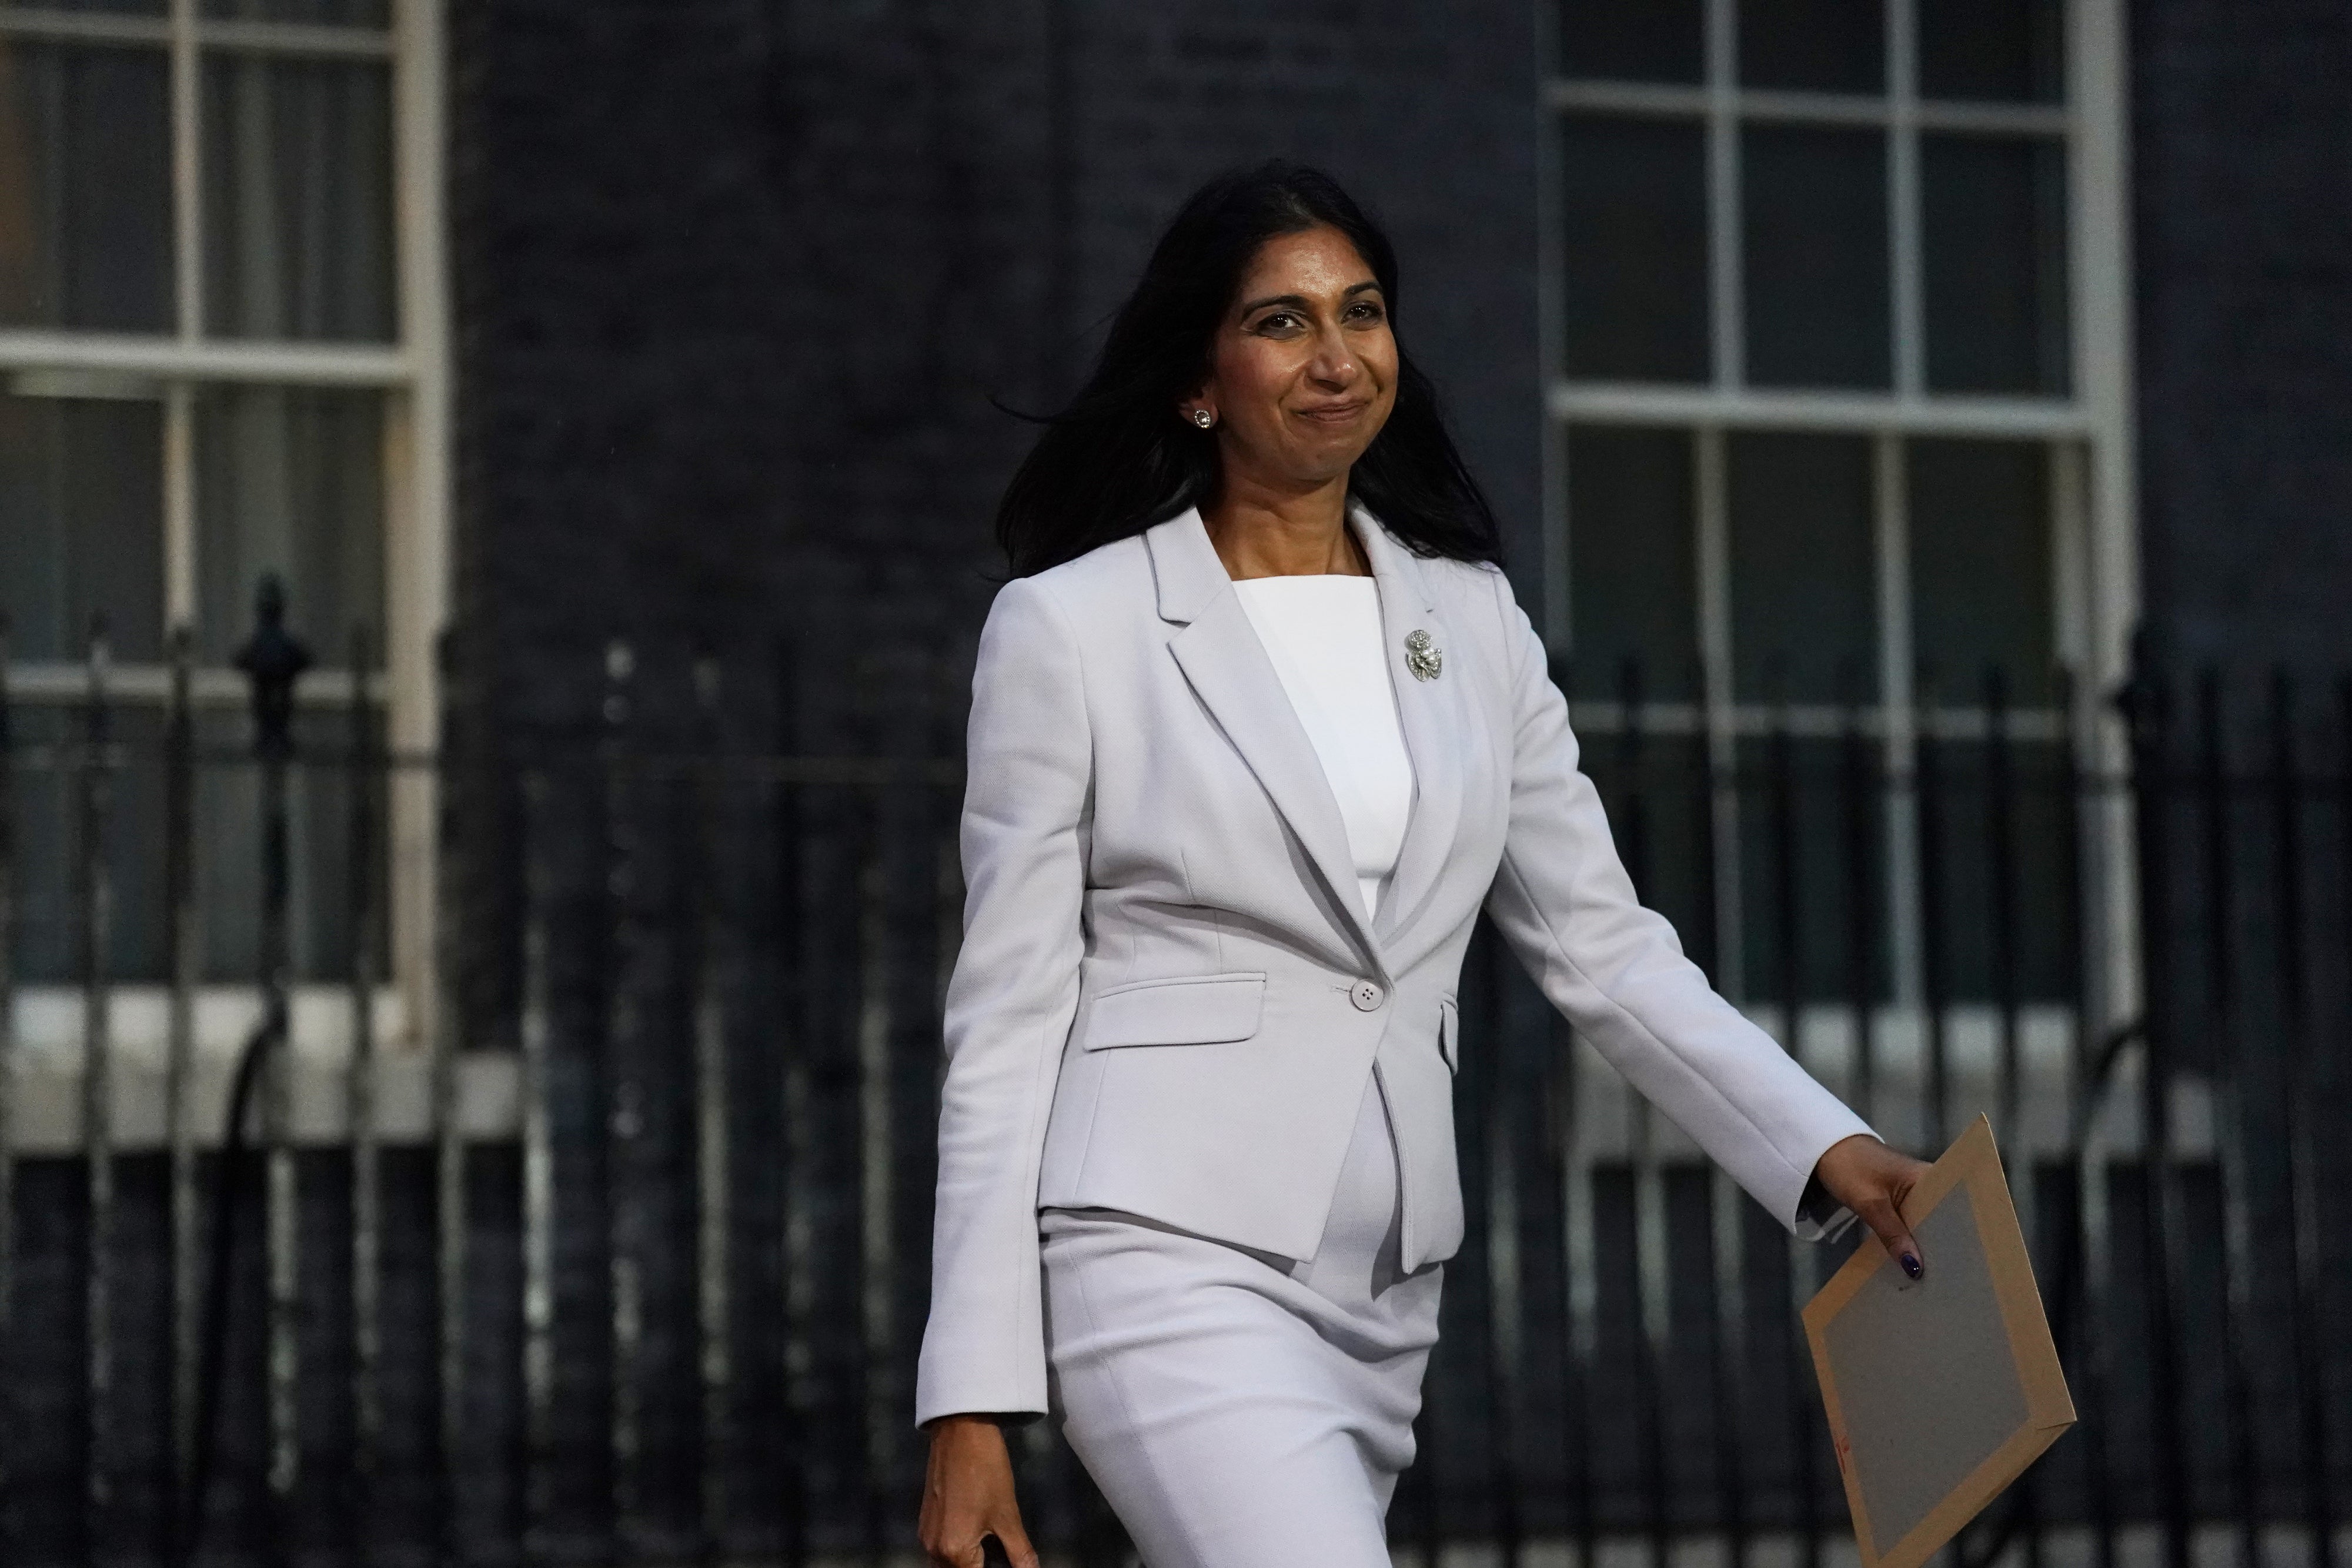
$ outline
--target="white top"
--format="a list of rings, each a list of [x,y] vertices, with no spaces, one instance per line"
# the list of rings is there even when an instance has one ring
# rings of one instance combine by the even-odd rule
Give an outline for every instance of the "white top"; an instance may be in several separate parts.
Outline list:
[[[1341,575],[1285,575],[1244,580],[1234,585],[1320,762],[1342,817],[1368,920],[1377,914],[1380,896],[1400,852],[1412,800],[1414,778],[1402,731],[1385,651],[1377,584],[1373,578]]]

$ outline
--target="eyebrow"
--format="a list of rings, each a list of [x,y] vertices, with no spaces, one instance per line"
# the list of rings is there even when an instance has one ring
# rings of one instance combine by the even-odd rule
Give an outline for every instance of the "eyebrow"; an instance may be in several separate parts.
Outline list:
[[[1259,309],[1275,305],[1288,305],[1303,308],[1310,306],[1311,302],[1302,296],[1295,294],[1285,294],[1246,302],[1240,307],[1240,314],[1245,316]],[[1377,291],[1381,287],[1377,280],[1367,279],[1351,286],[1343,292],[1342,298],[1348,298],[1367,291]]]

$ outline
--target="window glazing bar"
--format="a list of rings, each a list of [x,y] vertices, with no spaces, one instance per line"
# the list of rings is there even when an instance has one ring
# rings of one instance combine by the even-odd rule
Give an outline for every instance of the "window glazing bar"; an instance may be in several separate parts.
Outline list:
[[[2095,433],[2093,413],[2069,400],[2055,398],[1873,393],[1846,392],[1723,390],[1696,386],[1561,382],[1549,389],[1548,410],[1557,419],[1588,423],[1689,425],[1871,434],[1885,431],[1912,434],[2046,439],[2082,437]]]
[[[85,700],[88,688],[87,665],[80,663],[27,661],[9,664],[6,673],[8,692],[21,702],[70,703]],[[119,703],[167,703],[172,699],[173,674],[169,664],[144,664],[110,666],[108,682],[109,697]],[[244,707],[251,702],[250,678],[237,670],[224,668],[193,670],[190,679],[190,700],[199,706]],[[295,687],[295,703],[304,708],[336,708],[351,704],[353,680],[348,670],[327,668],[308,671]],[[366,688],[371,702],[383,701],[388,683],[383,672],[370,672]]]
[[[2130,635],[2141,614],[2134,355],[2128,15],[2122,0],[2072,0],[2067,8],[2068,94],[2084,128],[2068,144],[2070,287],[2075,387],[2090,415],[2090,434],[2074,495],[2084,514],[2089,656],[2082,674],[2086,694],[2111,691],[2130,669]],[[2129,803],[2116,796],[2086,824],[2085,853],[2102,893],[2095,910],[2104,926],[2095,951],[2102,956],[2098,1020],[2105,1025],[2133,1015],[2142,1005],[2136,831]],[[2085,696],[2090,760],[2103,771],[2120,772],[2129,755],[2120,716]]]
[[[166,26],[170,43],[171,149],[175,319],[179,340],[192,345],[203,336],[204,248],[202,241],[203,158],[202,153],[201,63],[198,57],[196,0],[171,0]]]
[[[163,46],[173,41],[173,22],[165,17],[117,16],[99,13],[6,6],[0,6],[0,36],[99,45]]]
[[[1880,641],[1880,701],[1886,776],[1898,780],[1911,778],[1916,761],[1918,717],[1914,684],[1916,652],[1912,634],[1906,442],[1888,432],[1876,437],[1874,456],[1875,549]],[[1895,998],[1902,1006],[1916,1007],[1923,996],[1924,974],[1917,806],[1915,793],[1899,788],[1889,792],[1885,822],[1889,904]]]
[[[1777,122],[1885,125],[1896,119],[1896,107],[1885,97],[1788,90],[1631,82],[1552,80],[1544,87],[1545,102],[1553,110],[1659,118],[1696,119],[1707,116],[1720,101],[1738,120]],[[1914,99],[1909,113],[1914,121],[1926,130],[1994,134],[2058,136],[2073,128],[2072,111],[2061,106],[1951,101],[1920,101]]]
[[[1546,386],[1562,378],[1565,369],[1565,245],[1561,231],[1564,170],[1559,127],[1546,116],[1540,125],[1536,145],[1537,198],[1537,292],[1539,372]],[[1544,423],[1541,484],[1540,628],[1549,656],[1557,659],[1572,646],[1571,548],[1569,485],[1570,447],[1566,429],[1559,422],[1549,420]],[[1558,23],[1552,7],[1538,6],[1535,24],[1539,60],[1558,59]]]
[[[168,636],[174,628],[193,624],[196,612],[196,510],[194,449],[195,387],[187,382],[174,381],[164,390],[163,486],[163,495],[164,633]]]
[[[39,7],[0,6],[0,36],[100,46],[176,47],[184,39],[209,49],[333,58],[391,58],[394,49],[391,35],[381,29],[329,25],[183,16],[184,7],[175,0],[171,14],[163,16],[124,16]]]
[[[399,52],[392,81],[398,315],[408,396],[387,400],[385,411],[385,667],[392,680],[385,715],[390,745],[404,754],[430,751],[441,741],[437,650],[448,616],[452,574],[448,543],[453,508],[453,409],[446,212],[446,46],[442,0],[395,0],[391,11]],[[390,967],[418,1029],[439,1033],[446,1019],[438,994],[437,779],[429,770],[395,779],[386,802],[391,868]]]
[[[1727,438],[1721,427],[1703,426],[1693,432],[1696,508],[1695,554],[1697,569],[1697,638],[1704,680],[1700,708],[1705,723],[1712,789],[1708,804],[1715,899],[1717,989],[1735,1001],[1746,998],[1744,925],[1736,716],[1730,592],[1730,531]],[[1719,8],[1727,10],[1729,0],[1713,0]]]
[[[178,343],[195,350],[203,335],[204,289],[201,68],[197,53],[195,0],[171,0],[169,15],[174,307]],[[197,591],[194,430],[194,388],[186,381],[174,381],[165,389],[163,468],[166,631],[194,622]]]
[[[1898,396],[1916,397],[1925,387],[1925,334],[1920,153],[1915,86],[1916,74],[1916,13],[1913,0],[1887,0],[1885,10],[1885,73],[1890,92],[1886,168],[1895,385]]]
[[[395,49],[392,35],[384,30],[342,26],[226,19],[201,23],[198,37],[205,48],[235,52],[352,59],[390,59]]]
[[[1710,726],[1719,722],[1729,734],[1741,738],[1761,738],[1784,731],[1796,738],[1835,739],[1844,735],[1850,717],[1857,721],[1864,736],[1884,741],[1891,727],[1885,709],[1866,706],[1856,715],[1836,705],[1799,703],[1778,706],[1752,704],[1727,705],[1717,716],[1697,703],[1644,701],[1640,706],[1639,726],[1643,734],[1689,736],[1711,732]],[[1950,741],[1983,741],[1992,733],[1990,710],[1981,706],[1958,706],[1915,711],[1910,721],[1914,732]],[[2071,736],[2069,715],[2060,708],[2017,708],[2003,711],[2003,732],[2013,741],[2059,742]],[[1623,704],[1614,699],[1577,699],[1570,704],[1570,718],[1578,732],[1589,735],[1619,732],[1632,721]]]
[[[402,350],[388,345],[227,340],[192,341],[153,335],[0,329],[0,372],[63,371],[168,381],[173,379],[327,387],[404,387],[414,378],[409,358]]]
[[[1710,368],[1716,386],[1729,392],[1745,382],[1744,264],[1741,204],[1740,129],[1736,86],[1738,17],[1735,0],[1706,0],[1707,190],[1711,349]]]

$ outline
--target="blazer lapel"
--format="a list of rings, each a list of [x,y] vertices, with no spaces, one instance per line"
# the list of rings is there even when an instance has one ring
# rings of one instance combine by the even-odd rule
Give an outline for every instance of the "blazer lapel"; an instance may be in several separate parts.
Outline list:
[[[1148,531],[1163,618],[1189,622],[1169,643],[1190,685],[1244,759],[1322,875],[1330,904],[1346,930],[1370,954],[1379,951],[1363,912],[1343,820],[1318,758],[1196,512],[1189,511]]]
[[[1409,923],[1439,879],[1455,838],[1462,803],[1462,760],[1469,739],[1461,699],[1462,675],[1442,666],[1451,642],[1422,567],[1368,512],[1359,507],[1352,512],[1379,587],[1383,626],[1383,649],[1397,702],[1403,738],[1414,769],[1416,791],[1406,831],[1376,929],[1389,942]],[[1425,681],[1414,675],[1406,656],[1405,639],[1414,631],[1426,632],[1442,663],[1438,677]]]

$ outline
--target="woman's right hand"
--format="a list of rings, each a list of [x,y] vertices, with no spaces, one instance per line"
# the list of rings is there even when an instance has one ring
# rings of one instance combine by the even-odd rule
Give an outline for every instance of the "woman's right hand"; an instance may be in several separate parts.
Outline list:
[[[1038,1559],[1023,1529],[1016,1499],[1009,1453],[1001,1426],[985,1415],[950,1415],[931,1422],[929,1453],[919,1525],[919,1541],[930,1562],[941,1568],[983,1568],[983,1538],[994,1534],[1013,1568],[1038,1568]]]

